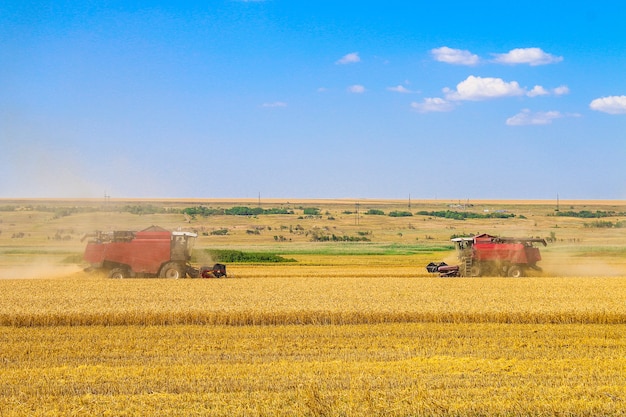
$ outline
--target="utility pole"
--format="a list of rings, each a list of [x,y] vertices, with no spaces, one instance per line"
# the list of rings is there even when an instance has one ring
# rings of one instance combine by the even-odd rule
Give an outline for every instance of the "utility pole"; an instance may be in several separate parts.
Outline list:
[[[359,204],[357,201],[355,204],[355,213],[356,215],[355,220],[355,224],[358,225],[359,225]]]
[[[557,192],[556,206],[556,210],[558,213],[559,209],[559,195]]]

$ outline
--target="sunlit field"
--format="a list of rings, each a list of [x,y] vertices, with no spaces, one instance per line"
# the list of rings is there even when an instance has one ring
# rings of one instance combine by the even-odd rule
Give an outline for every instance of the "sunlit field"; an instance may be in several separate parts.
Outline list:
[[[452,323],[395,323],[389,324],[333,326],[314,325],[244,326],[79,326],[0,328],[3,345],[2,380],[0,384],[2,415],[222,415],[368,415],[395,416],[424,415],[624,415],[624,371],[626,367],[624,325]]]
[[[293,272],[291,276],[197,280],[130,279],[121,281],[79,274],[73,277],[39,280],[0,280],[3,302],[0,308],[0,325],[24,327],[68,325],[158,325],[183,324],[216,325],[355,324],[422,322],[448,323],[593,324],[626,324],[626,279],[619,277],[590,277],[524,278],[515,280],[506,278],[411,278],[403,276],[362,277],[358,275],[359,267],[353,267],[353,276],[333,276],[330,268],[322,268],[318,275],[298,276],[298,267],[285,268]]]
[[[463,209],[478,212],[501,210],[517,214],[514,218],[457,220],[414,214],[420,210],[449,209],[446,203],[412,201],[411,217],[363,214],[371,208],[383,211],[408,210],[407,202],[341,202],[324,200],[289,203],[294,215],[225,216],[190,218],[177,213],[136,214],[101,208],[102,202],[76,202],[99,209],[59,216],[59,212],[26,208],[30,202],[3,202],[0,206],[20,205],[21,210],[0,211],[0,416],[96,415],[335,416],[481,416],[485,415],[588,416],[622,416],[626,409],[626,227],[606,227],[589,219],[554,216],[554,207],[546,202],[485,202]],[[294,261],[283,263],[229,263],[227,279],[107,279],[105,274],[83,272],[81,235],[93,230],[141,229],[154,224],[199,232],[194,263],[212,262],[205,249],[222,248],[278,254]],[[440,278],[424,270],[429,261],[456,262],[449,240],[452,234],[484,232],[508,236],[539,236],[553,239],[542,251],[544,271],[521,278]],[[626,212],[626,205],[616,202],[567,202],[563,209]],[[311,241],[312,234],[321,233],[368,238],[353,242]],[[128,202],[186,208],[191,202]],[[192,202],[216,206],[257,204],[252,202]],[[302,216],[302,206],[319,207],[320,216]],[[34,202],[62,209],[69,202]],[[604,218],[615,226],[623,217]],[[227,229],[226,235],[213,235],[210,231]]]

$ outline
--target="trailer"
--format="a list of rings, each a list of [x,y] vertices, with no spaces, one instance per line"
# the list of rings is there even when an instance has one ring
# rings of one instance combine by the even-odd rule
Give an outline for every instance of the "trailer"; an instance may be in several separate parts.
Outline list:
[[[448,265],[443,262],[437,263],[432,262],[426,266],[428,273],[438,273],[443,277],[466,277],[497,276],[520,277],[526,275],[529,269],[541,271],[537,263],[542,258],[538,247],[533,246],[538,243],[547,246],[546,240],[541,238],[527,238],[499,237],[486,234],[481,234],[476,236],[454,238],[450,240],[455,244],[459,265]]]
[[[185,231],[169,231],[156,225],[140,231],[129,231],[95,232],[84,236],[83,239],[89,238],[84,254],[84,258],[90,265],[89,270],[104,270],[110,278],[143,277],[156,277],[177,279],[186,277],[197,278],[218,278],[227,276],[226,271],[226,266],[222,264],[216,264],[212,267],[204,266],[198,269],[190,264],[191,255],[197,234]]]

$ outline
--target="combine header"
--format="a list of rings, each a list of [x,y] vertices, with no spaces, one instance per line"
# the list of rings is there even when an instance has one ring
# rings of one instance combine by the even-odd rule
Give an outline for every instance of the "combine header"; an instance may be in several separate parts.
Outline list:
[[[90,270],[105,270],[110,278],[142,277],[183,278],[187,276],[194,278],[226,277],[226,266],[221,264],[216,264],[212,267],[204,266],[198,269],[190,265],[191,253],[198,234],[187,232],[172,232],[156,226],[138,232],[130,231],[96,232],[85,236],[90,238],[85,249],[84,259],[91,264]]]
[[[547,246],[545,239],[537,238],[520,238],[498,237],[482,234],[474,237],[465,237],[450,239],[455,245],[460,265],[449,266],[443,262],[437,263],[431,262],[426,268],[429,273],[438,273],[443,277],[464,277],[497,276],[520,277],[525,275],[527,269],[542,270],[535,264],[542,259],[538,248],[533,246],[536,242]]]

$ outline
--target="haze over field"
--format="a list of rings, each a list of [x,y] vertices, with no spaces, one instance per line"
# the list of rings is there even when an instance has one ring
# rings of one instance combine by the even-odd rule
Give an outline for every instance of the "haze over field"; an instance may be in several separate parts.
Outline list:
[[[26,2],[11,0],[0,3],[0,197],[112,197],[271,198],[332,198],[543,199],[626,199],[626,55],[622,52],[626,31],[626,5],[618,0],[573,5],[565,2],[531,2],[493,5],[462,2],[295,2],[283,0],[220,0],[208,2],[116,1],[91,3],[86,1]]]

